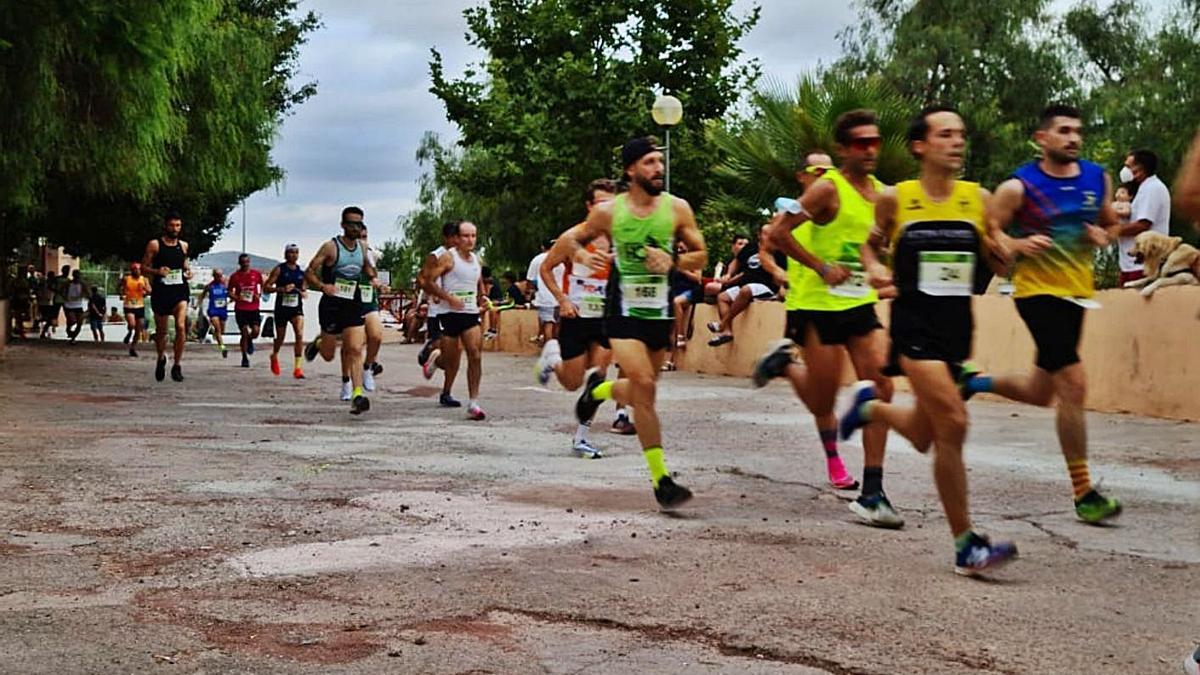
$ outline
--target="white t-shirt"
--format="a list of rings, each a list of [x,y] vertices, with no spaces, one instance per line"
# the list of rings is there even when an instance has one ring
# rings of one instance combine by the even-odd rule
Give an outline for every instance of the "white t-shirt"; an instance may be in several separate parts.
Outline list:
[[[448,308],[444,305],[440,299],[432,294],[427,294],[428,302],[427,317],[437,317],[446,312]],[[440,258],[442,254],[446,253],[446,249],[443,245],[438,247],[429,253],[436,258]],[[441,276],[433,282],[442,285]]]
[[[540,277],[540,267],[547,256],[547,252],[542,252],[533,258],[527,272],[527,280],[536,283],[537,290],[533,303],[535,307],[556,307],[558,304],[553,294],[546,288]],[[566,268],[563,263],[554,268],[552,273],[562,289],[566,284]]]
[[[1132,203],[1132,212],[1128,222],[1135,223],[1141,220],[1148,220],[1151,224],[1150,230],[1169,236],[1171,205],[1168,187],[1156,176],[1151,176],[1142,182]],[[1133,248],[1135,237],[1123,237],[1119,237],[1119,267],[1122,272],[1142,271],[1143,265],[1136,262],[1129,253]]]

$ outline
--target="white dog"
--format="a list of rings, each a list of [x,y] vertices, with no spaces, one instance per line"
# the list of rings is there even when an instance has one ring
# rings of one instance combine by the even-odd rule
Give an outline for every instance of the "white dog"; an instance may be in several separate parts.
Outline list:
[[[1145,278],[1125,283],[1125,288],[1142,288],[1141,294],[1149,298],[1159,287],[1177,285],[1200,285],[1200,250],[1190,245],[1182,243],[1181,237],[1173,237],[1146,230],[1138,235],[1129,254],[1144,265]]]

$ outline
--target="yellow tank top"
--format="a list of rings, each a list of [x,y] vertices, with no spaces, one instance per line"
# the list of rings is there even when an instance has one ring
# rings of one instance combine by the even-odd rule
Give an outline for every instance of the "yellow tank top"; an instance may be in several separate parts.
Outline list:
[[[974,289],[986,268],[984,261],[980,259],[985,230],[984,206],[979,183],[956,180],[949,198],[937,202],[928,196],[917,179],[898,183],[895,187],[897,206],[892,232],[888,233],[892,248],[892,263],[896,285],[902,297],[919,292],[925,295],[960,295],[953,286],[965,283]],[[929,278],[929,272],[940,266],[942,276],[936,279]],[[924,267],[926,279],[920,278]],[[956,255],[970,255],[956,259]]]
[[[851,279],[836,287],[828,287],[814,270],[794,260],[788,260],[789,287],[785,302],[786,310],[840,311],[878,302],[877,293],[866,285],[859,254],[862,244],[867,240],[875,221],[874,204],[865,198],[837,170],[830,170],[822,177],[832,182],[837,189],[839,204],[837,216],[825,225],[809,222],[795,229],[792,235],[800,245],[820,259],[848,267],[852,273]],[[881,191],[884,185],[874,177],[869,176],[876,190]]]

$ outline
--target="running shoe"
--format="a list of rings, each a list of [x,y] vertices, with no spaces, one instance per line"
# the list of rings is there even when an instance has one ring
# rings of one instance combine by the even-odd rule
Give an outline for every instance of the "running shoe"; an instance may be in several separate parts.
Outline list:
[[[840,456],[836,456],[827,459],[827,473],[830,484],[836,489],[845,490],[853,490],[858,489],[859,485],[858,481],[847,471]]]
[[[965,401],[969,400],[974,396],[976,392],[969,389],[968,384],[972,379],[982,373],[982,369],[976,364],[970,361],[966,361],[959,364],[959,370],[956,383],[960,393],[960,397]]]
[[[881,492],[873,495],[862,495],[857,499],[849,504],[849,510],[855,514],[867,524],[877,527],[891,529],[898,529],[904,526],[904,520],[897,513],[884,493]]]
[[[341,393],[340,394],[340,400],[345,401],[349,401],[354,397],[352,396],[353,390],[352,383],[348,381],[342,383]]]
[[[594,446],[586,439],[582,439],[574,443],[573,448],[574,453],[581,458],[590,459],[599,459],[603,457],[602,451],[598,448]]]
[[[437,360],[440,356],[440,349],[435,349],[430,353],[429,357],[422,366],[423,377],[428,380],[432,378],[437,369]]]
[[[551,340],[546,342],[536,363],[535,368],[536,379],[540,385],[546,386],[554,372],[555,369],[562,360],[561,355],[561,348],[557,340]]]
[[[728,334],[719,334],[709,340],[707,343],[710,347],[718,347],[733,341],[735,336]]]
[[[478,421],[482,421],[486,419],[486,414],[480,406],[476,404],[469,407],[467,413],[468,420]]]
[[[955,572],[965,576],[976,576],[986,570],[997,568],[1017,558],[1018,554],[1016,545],[1007,541],[992,543],[988,538],[971,532],[969,543],[956,553]]]
[[[706,323],[706,326],[710,332],[715,333],[720,333],[720,323],[717,321],[711,321]]]
[[[1186,657],[1183,666],[1184,672],[1188,675],[1200,675],[1200,646],[1197,649]]]
[[[613,433],[620,435],[636,435],[636,428],[626,415],[618,415],[617,419],[614,420],[610,430]]]
[[[270,369],[272,373],[276,376],[280,376],[281,370],[277,354],[272,354],[270,358]]]
[[[377,362],[372,362],[370,365],[370,370],[373,376],[377,376],[381,375],[384,369],[382,365]]]
[[[350,413],[353,415],[359,415],[370,410],[370,401],[365,395],[358,395],[353,398]]]
[[[296,367],[293,371],[293,377],[296,379],[306,379],[304,373],[300,367]]]
[[[374,377],[370,369],[364,369],[363,374],[363,389],[369,392],[374,392],[376,388]]]
[[[166,364],[167,362],[165,357],[161,357],[156,361],[155,374],[155,379],[160,382],[164,381],[166,374]]]
[[[1086,523],[1098,524],[1122,514],[1122,506],[1118,500],[1104,497],[1096,489],[1092,489],[1082,497],[1075,501],[1075,511],[1078,518]]]
[[[219,348],[221,353],[222,358],[227,358],[228,356],[228,351],[226,346],[221,344]]]
[[[690,500],[693,496],[690,490],[675,483],[670,476],[663,476],[659,481],[658,485],[654,490],[655,497],[660,506],[664,510],[671,510],[680,506]]]
[[[483,338],[486,341],[494,340],[498,335],[497,331],[489,330],[484,333]]]
[[[761,388],[767,385],[770,380],[785,375],[787,366],[792,364],[794,343],[789,339],[781,339],[772,343],[764,354],[755,362],[751,379],[753,384],[757,388]]]
[[[861,415],[861,405],[876,398],[874,383],[868,380],[864,380],[856,383],[853,387],[848,408],[839,415],[839,434],[842,441],[848,440],[853,433],[869,423]]]
[[[131,347],[128,352],[130,357],[137,357],[138,355],[137,351],[133,348]]]
[[[250,363],[247,353],[243,353],[241,362],[240,367],[245,368],[249,368],[251,364]]]
[[[439,405],[443,407],[452,408],[457,408],[462,406],[462,403],[456,399],[451,395],[447,393],[442,393],[439,397]]]
[[[255,348],[253,340],[249,340],[247,343],[246,353],[252,355],[254,354]]]
[[[588,370],[586,381],[581,393],[576,403],[575,409],[577,420],[582,424],[590,422],[594,417],[596,412],[603,402],[592,397],[592,390],[604,382],[605,378],[596,367]]]
[[[437,340],[432,339],[425,342],[417,357],[418,364],[421,366],[425,365],[429,359],[431,353],[434,349],[437,343]]]
[[[178,364],[174,364],[171,369],[171,377],[173,381],[177,382],[181,382],[184,380],[184,376],[182,375],[181,366]]]
[[[129,344],[132,336],[132,334],[127,332],[123,339],[123,343],[125,344]]]
[[[305,346],[304,355],[305,360],[310,362],[316,359],[319,352],[319,336]]]

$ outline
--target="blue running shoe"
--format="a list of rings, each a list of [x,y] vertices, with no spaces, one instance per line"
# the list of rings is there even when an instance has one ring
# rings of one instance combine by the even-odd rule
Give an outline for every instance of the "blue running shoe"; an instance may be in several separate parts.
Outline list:
[[[965,576],[977,576],[984,571],[997,568],[1018,557],[1017,546],[1011,542],[1001,542],[993,543],[987,538],[972,532],[968,544],[956,553],[955,572]]]
[[[864,403],[877,399],[874,382],[867,380],[857,382],[853,387],[848,409],[839,416],[839,434],[842,441],[848,440],[853,433],[869,423],[861,416],[861,407]]]

